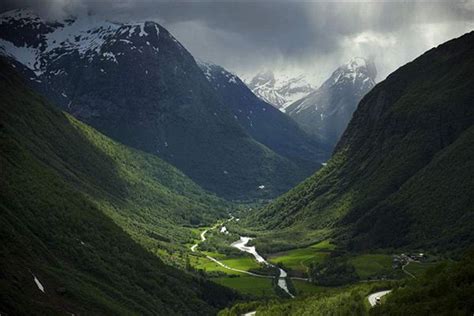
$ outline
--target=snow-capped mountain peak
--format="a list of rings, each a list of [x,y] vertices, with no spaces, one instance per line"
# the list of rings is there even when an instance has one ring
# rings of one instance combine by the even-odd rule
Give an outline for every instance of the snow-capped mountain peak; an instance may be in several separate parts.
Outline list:
[[[43,19],[31,11],[26,9],[7,11],[0,15],[0,53],[11,57],[26,66],[38,75],[44,73],[46,64],[67,54],[78,54],[80,58],[86,58],[91,59],[98,56],[102,56],[116,62],[116,58],[112,53],[104,51],[105,44],[109,41],[121,41],[132,45],[132,39],[151,37],[157,40],[160,32],[158,24],[151,22],[118,23],[107,21],[95,16],[85,15],[70,17],[60,21],[49,22]],[[148,39],[147,44],[153,46],[153,41]]]
[[[300,99],[288,106],[286,112],[309,133],[320,135],[331,144],[335,144],[346,127],[361,98],[375,85],[376,69],[373,61],[364,58],[356,57],[336,69],[326,81],[322,84],[320,88],[301,99]]]
[[[361,79],[363,84],[373,85],[375,81],[376,74],[377,74],[375,66],[373,61],[360,57],[356,57],[351,59],[346,63],[334,71],[330,78],[323,85],[337,84],[346,81],[352,81],[353,84],[359,84],[355,82]]]
[[[296,77],[282,76],[277,78],[271,70],[267,70],[259,73],[249,80],[246,81],[247,86],[251,89],[253,93],[263,100],[284,112],[286,107],[290,104],[314,91],[314,88],[307,82],[306,78],[302,75]]]

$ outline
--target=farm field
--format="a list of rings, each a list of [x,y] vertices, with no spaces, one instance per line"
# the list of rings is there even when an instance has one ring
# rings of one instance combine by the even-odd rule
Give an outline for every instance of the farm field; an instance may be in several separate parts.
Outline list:
[[[383,273],[388,273],[392,271],[392,256],[385,254],[363,254],[351,258],[347,261],[353,265],[356,270],[356,272],[361,279],[366,279],[373,276]]]
[[[226,258],[226,256],[222,254],[206,252],[203,254],[205,254],[217,259],[224,264],[232,268],[241,270],[248,271],[252,269],[258,269],[260,266],[255,260],[248,256],[244,256],[235,258]],[[227,269],[205,257],[199,256],[191,256],[190,261],[191,265],[196,269],[201,270],[208,272],[223,272],[230,275],[244,275],[241,273]]]
[[[436,266],[439,263],[431,263],[433,262],[426,263],[414,262],[410,262],[406,267],[405,265],[405,270],[410,273],[416,276],[417,277],[421,276],[425,271],[432,267]]]
[[[249,294],[257,296],[261,296],[272,297],[276,296],[276,295],[272,287],[272,280],[269,278],[264,278],[249,276],[239,276],[237,277],[223,277],[213,278],[212,280],[217,283],[234,289],[239,292],[243,294]]]
[[[322,242],[315,244],[305,248],[299,248],[287,251],[274,254],[269,256],[269,262],[276,264],[281,263],[287,268],[297,271],[305,273],[310,263],[318,263],[322,262],[326,259],[330,252],[335,247],[328,241],[322,241]]]

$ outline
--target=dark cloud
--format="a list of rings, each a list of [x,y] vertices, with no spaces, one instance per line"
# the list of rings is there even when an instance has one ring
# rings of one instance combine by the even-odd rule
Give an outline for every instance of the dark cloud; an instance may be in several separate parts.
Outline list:
[[[349,1],[327,1],[309,2],[287,1],[181,1],[165,2],[145,0],[26,0],[6,0],[8,8],[30,6],[53,18],[79,12],[91,12],[115,20],[156,20],[168,28],[195,56],[221,64],[240,73],[250,73],[262,68],[274,68],[283,72],[311,72],[318,81],[339,64],[352,55],[375,56],[382,77],[425,50],[452,37],[460,35],[473,27],[474,6],[472,0],[460,1],[367,1],[363,2]]]

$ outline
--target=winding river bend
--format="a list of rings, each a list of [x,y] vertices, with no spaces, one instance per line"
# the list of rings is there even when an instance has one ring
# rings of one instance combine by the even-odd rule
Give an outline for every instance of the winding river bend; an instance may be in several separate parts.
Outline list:
[[[232,243],[231,246],[240,250],[241,251],[249,253],[260,263],[272,267],[276,266],[268,262],[257,252],[255,246],[247,246],[248,242],[253,238],[241,236],[239,240]],[[268,278],[273,278],[273,276],[264,275],[258,274],[243,270],[237,269],[230,267],[213,257],[206,255],[206,258],[225,268],[232,271],[238,272],[257,277]],[[278,286],[292,298],[296,297],[289,291],[286,279],[288,276],[287,272],[279,267]],[[370,294],[367,298],[372,307],[377,304],[377,299],[390,293],[392,290],[387,290]],[[200,235],[201,240],[190,247],[191,251],[195,253],[199,244],[207,239],[205,236],[207,232],[220,226],[223,224],[217,224],[209,229],[203,231]],[[251,311],[243,315],[246,316],[251,316],[255,315],[256,311]],[[309,280],[306,278],[292,277],[292,279],[297,279],[307,281]],[[232,221],[234,218],[233,216],[226,222]]]
[[[240,240],[237,241],[231,244],[231,246],[249,254],[253,255],[257,262],[264,264],[271,267],[275,267],[275,265],[271,264],[264,259],[256,250],[255,246],[247,246],[247,243],[253,238],[240,236]],[[286,280],[287,276],[287,272],[279,267],[278,286],[288,294],[292,299],[295,296],[289,291]]]
[[[264,259],[256,250],[255,246],[247,246],[247,243],[253,238],[240,236],[239,240],[232,243],[231,246],[240,250],[241,251],[246,252],[250,254],[255,258],[257,262],[271,267],[275,267],[275,265],[271,264]],[[269,278],[273,278],[273,276],[263,275],[250,272],[230,267],[213,257],[206,255],[206,258],[212,261],[226,269],[233,271],[238,272],[257,277]],[[289,291],[287,284],[286,279],[288,275],[286,271],[280,268],[279,267],[278,286],[292,298],[295,296]],[[200,242],[206,241],[206,234],[209,230],[204,230],[200,236],[201,240],[190,247],[192,252],[195,252]],[[216,225],[209,229],[214,229],[221,225]],[[232,216],[228,221],[235,219]]]

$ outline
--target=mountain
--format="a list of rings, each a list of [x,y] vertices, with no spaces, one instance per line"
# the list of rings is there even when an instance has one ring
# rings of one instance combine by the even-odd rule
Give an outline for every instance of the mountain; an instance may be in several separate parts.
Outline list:
[[[251,137],[235,120],[229,109],[221,104],[220,99],[189,52],[163,27],[153,22],[123,24],[104,21],[93,16],[72,17],[62,21],[50,22],[44,20],[27,10],[16,10],[3,13],[0,17],[0,44],[4,54],[22,64],[27,78],[31,78],[31,85],[64,110],[108,136],[126,145],[157,155],[181,170],[204,188],[230,199],[270,198],[284,192],[308,175],[306,167],[302,167],[277,154]],[[266,190],[258,189],[263,184]]]
[[[280,238],[289,239],[294,243],[331,236],[340,244],[355,250],[394,247],[427,248],[442,251],[457,251],[466,247],[474,242],[474,202],[472,192],[474,185],[474,164],[471,158],[474,154],[474,109],[472,101],[474,94],[474,31],[428,51],[413,61],[400,68],[374,87],[362,100],[327,165],[295,188],[249,218],[249,222],[263,229],[274,229]],[[269,237],[266,241],[275,245],[278,241]]]
[[[164,264],[157,256],[168,251],[177,257],[185,253],[180,244],[197,238],[181,225],[208,224],[227,213],[227,205],[217,198],[208,194],[177,170],[157,157],[121,145],[55,108],[25,85],[10,65],[0,58],[0,148],[1,175],[0,182],[0,217],[1,255],[0,310],[6,314],[136,314],[150,315],[165,314],[213,314],[235,297],[230,291],[205,280]]]
[[[319,89],[300,99],[289,105],[286,109],[286,113],[292,118],[307,132],[321,137],[334,147],[347,126],[359,102],[365,94],[373,88],[375,84],[376,70],[374,63],[362,58],[354,58],[346,64],[340,67],[333,72],[329,79],[326,80]]]
[[[268,70],[256,74],[252,79],[246,81],[247,86],[249,87],[254,94],[264,101],[272,105],[278,109],[284,112],[286,107],[295,101],[304,97],[314,91],[314,89],[307,81],[303,75],[296,77],[288,77],[288,76],[276,78],[273,72]]]
[[[321,162],[326,160],[329,150],[320,142],[315,138],[310,136],[300,129],[298,125],[286,115],[253,94],[240,78],[224,69],[220,66],[213,64],[203,62],[199,64],[209,82],[221,98],[223,104],[229,108],[235,120],[243,127],[246,132],[259,142],[263,144],[278,154],[295,161],[308,165],[308,175],[318,168]]]

